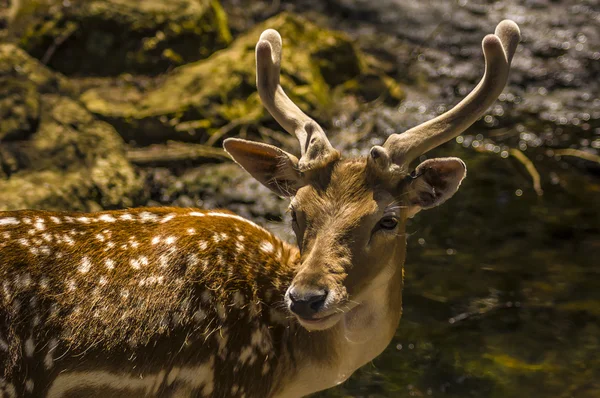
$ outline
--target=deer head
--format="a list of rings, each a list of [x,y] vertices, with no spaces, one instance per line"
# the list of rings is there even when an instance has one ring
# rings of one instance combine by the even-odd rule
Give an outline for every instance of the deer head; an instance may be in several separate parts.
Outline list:
[[[274,146],[232,138],[225,140],[224,147],[234,160],[257,180],[277,194],[291,198],[290,210],[302,260],[285,297],[286,305],[308,331],[332,328],[348,312],[365,301],[384,283],[394,278],[399,280],[398,290],[402,288],[402,270],[406,247],[405,221],[421,210],[438,206],[454,195],[467,173],[463,160],[451,157],[426,160],[411,171],[410,163],[421,155],[459,135],[479,118],[495,100],[506,84],[511,61],[520,38],[519,29],[513,21],[505,20],[498,25],[494,34],[484,37],[482,44],[485,61],[485,72],[483,78],[471,93],[452,109],[436,118],[400,134],[392,134],[382,146],[374,146],[367,157],[346,159],[330,143],[322,128],[295,105],[284,92],[279,82],[282,42],[279,33],[270,29],[263,32],[256,48],[257,87],[264,106],[284,129],[297,137],[300,144],[300,159]]]

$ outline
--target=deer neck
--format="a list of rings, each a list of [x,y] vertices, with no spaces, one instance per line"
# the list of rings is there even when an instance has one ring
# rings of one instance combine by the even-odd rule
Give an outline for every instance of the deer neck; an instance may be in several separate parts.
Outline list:
[[[309,332],[297,323],[296,319],[291,319],[283,344],[288,349],[284,351],[282,365],[278,372],[283,382],[277,388],[275,397],[282,398],[299,397],[343,383],[353,372],[379,355],[387,346],[393,337],[401,317],[402,307],[403,267],[395,265],[388,268],[375,278],[368,291],[361,295],[360,304],[348,312],[342,320],[333,327],[324,331]]]

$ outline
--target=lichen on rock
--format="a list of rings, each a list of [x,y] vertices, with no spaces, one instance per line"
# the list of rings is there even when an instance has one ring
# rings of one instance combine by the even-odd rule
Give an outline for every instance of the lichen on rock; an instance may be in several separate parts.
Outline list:
[[[48,209],[98,210],[102,208],[114,208],[134,205],[142,193],[142,182],[125,157],[123,142],[112,126],[96,118],[80,104],[69,96],[69,85],[61,75],[53,73],[14,45],[4,44],[0,46],[0,97],[3,104],[0,127],[0,209],[42,208]]]
[[[180,67],[170,72],[157,87],[145,91],[133,83],[121,82],[90,89],[83,93],[81,100],[91,111],[113,124],[126,140],[142,144],[161,142],[169,139],[198,142],[204,142],[214,134],[220,134],[224,128],[237,132],[232,126],[268,124],[273,122],[263,109],[255,85],[255,72],[254,47],[261,32],[269,27],[280,31],[284,44],[281,78],[282,85],[293,101],[312,116],[321,120],[329,120],[335,106],[334,99],[341,99],[345,93],[356,93],[362,74],[369,73],[383,91],[387,90],[391,95],[402,96],[401,91],[392,88],[391,80],[371,69],[349,37],[342,33],[322,28],[302,18],[286,13],[282,13],[256,26],[236,39],[228,48],[213,54],[210,58]]]
[[[207,57],[216,50],[225,47],[231,40],[226,16],[217,0],[88,0],[22,0],[20,5],[10,25],[10,35],[27,51],[53,68],[68,75],[114,75],[126,72],[153,74],[163,72],[171,67]]]

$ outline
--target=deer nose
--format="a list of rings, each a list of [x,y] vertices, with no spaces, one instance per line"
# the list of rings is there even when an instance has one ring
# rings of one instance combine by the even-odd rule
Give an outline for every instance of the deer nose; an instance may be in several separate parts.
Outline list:
[[[323,308],[328,295],[328,291],[324,289],[300,292],[294,288],[289,291],[288,295],[290,299],[290,310],[301,317],[306,318],[311,318]]]

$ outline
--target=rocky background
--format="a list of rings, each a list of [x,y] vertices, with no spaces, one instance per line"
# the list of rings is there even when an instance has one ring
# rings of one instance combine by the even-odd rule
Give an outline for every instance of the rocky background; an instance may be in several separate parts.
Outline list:
[[[297,153],[296,140],[282,131],[262,107],[255,89],[254,46],[261,31],[268,27],[280,30],[284,40],[282,83],[290,97],[327,129],[333,144],[347,155],[361,155],[393,133],[399,133],[450,108],[472,89],[484,71],[480,42],[505,17],[518,22],[524,38],[515,56],[509,84],[493,108],[466,133],[427,156],[461,156],[470,172],[459,193],[442,207],[422,213],[410,223],[404,314],[397,336],[386,352],[340,387],[318,395],[325,397],[398,397],[421,396],[478,397],[600,397],[600,155],[600,5],[598,1],[532,0],[523,1],[299,0],[293,2],[240,0],[0,0],[0,209],[39,208],[89,211],[127,207],[166,205],[228,208],[267,226],[288,240],[291,234],[284,221],[287,203],[253,181],[230,161],[219,145],[225,137],[238,136],[271,143]]]

